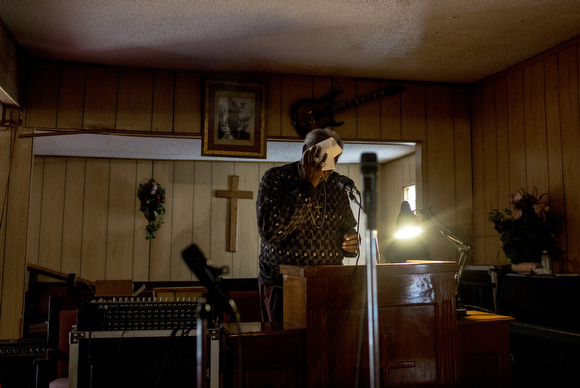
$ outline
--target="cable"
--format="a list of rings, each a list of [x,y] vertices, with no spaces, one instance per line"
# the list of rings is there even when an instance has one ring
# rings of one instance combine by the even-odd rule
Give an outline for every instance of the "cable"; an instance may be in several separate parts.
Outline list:
[[[174,339],[178,330],[180,330],[177,328],[172,330],[168,344],[167,348],[166,349],[163,361],[156,381],[155,388],[158,388],[160,385],[162,375],[169,357],[169,353],[173,344]]]
[[[126,332],[126,330],[124,330],[121,334],[121,336],[118,343],[116,355],[115,359],[118,360],[119,358],[120,351],[121,347],[121,344],[123,341],[124,336]]]
[[[181,328],[182,332],[178,342],[177,351],[174,358],[174,362],[170,364],[168,369],[169,375],[173,377],[173,385],[171,385],[172,381],[171,379],[166,380],[166,384],[170,384],[170,386],[176,386],[175,379],[179,377],[179,371],[180,363],[182,360],[184,352],[184,348],[186,344],[186,338],[189,337],[190,332],[190,328],[185,327]],[[173,373],[176,367],[178,369],[177,373]]]

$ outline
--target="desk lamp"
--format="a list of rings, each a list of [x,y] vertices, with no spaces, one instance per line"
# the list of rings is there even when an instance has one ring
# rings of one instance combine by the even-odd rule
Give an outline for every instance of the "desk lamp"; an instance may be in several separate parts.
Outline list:
[[[458,264],[458,270],[455,276],[456,284],[455,293],[457,305],[457,317],[466,316],[466,310],[460,306],[459,289],[460,280],[462,276],[468,254],[473,247],[473,244],[458,239],[433,213],[432,208],[420,209],[416,209],[413,213],[408,202],[404,201],[401,206],[401,210],[396,222],[396,232],[395,237],[399,239],[409,238],[417,235],[421,232],[416,215],[420,215],[430,221],[441,234],[448,241],[456,247],[459,253]]]

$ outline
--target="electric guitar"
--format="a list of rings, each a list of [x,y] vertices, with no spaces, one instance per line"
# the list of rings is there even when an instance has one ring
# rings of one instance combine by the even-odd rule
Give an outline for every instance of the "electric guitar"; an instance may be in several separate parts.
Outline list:
[[[393,84],[387,86],[377,93],[342,104],[334,104],[333,101],[335,97],[343,93],[341,90],[333,91],[324,97],[319,99],[308,98],[299,100],[295,102],[291,109],[291,114],[292,122],[297,132],[301,138],[305,138],[307,133],[311,130],[318,127],[322,128],[330,126],[334,127],[342,125],[344,123],[334,121],[334,114],[345,109],[357,106],[362,103],[370,101],[385,96],[392,96],[406,90],[400,85]]]

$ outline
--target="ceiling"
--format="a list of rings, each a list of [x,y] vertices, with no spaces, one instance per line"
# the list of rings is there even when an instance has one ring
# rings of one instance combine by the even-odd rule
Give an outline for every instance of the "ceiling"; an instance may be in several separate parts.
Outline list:
[[[153,68],[316,75],[444,82],[473,83],[580,35],[580,0],[316,0],[116,0],[0,0],[0,17],[25,52],[31,56],[54,60]]]
[[[0,18],[27,55],[42,59],[121,66],[209,71],[315,75],[418,81],[470,83],[483,79],[568,40],[580,36],[580,0],[312,0],[116,0],[0,0]],[[198,159],[201,152],[190,152],[201,147],[198,139],[182,149],[186,142],[169,139],[149,145],[149,139],[93,135],[89,142],[77,136],[59,136],[35,140],[35,154],[141,158],[139,150],[148,149],[147,158],[157,149],[158,159]],[[300,153],[301,144],[268,142],[268,161],[295,161]],[[391,145],[375,148],[379,162],[394,159],[414,151],[414,144]],[[360,154],[377,145],[349,143],[341,159],[342,164],[360,161]]]

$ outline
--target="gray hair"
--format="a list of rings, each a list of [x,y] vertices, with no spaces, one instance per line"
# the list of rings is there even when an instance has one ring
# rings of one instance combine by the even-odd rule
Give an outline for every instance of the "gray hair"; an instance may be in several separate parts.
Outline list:
[[[320,142],[332,137],[341,148],[344,149],[343,145],[343,141],[337,133],[331,129],[327,127],[328,128],[318,128],[308,132],[306,136],[304,141],[304,145],[303,149],[305,150],[311,147]]]

